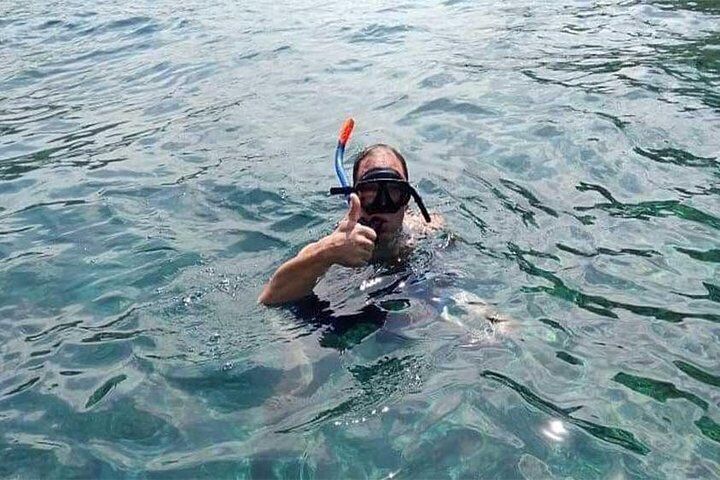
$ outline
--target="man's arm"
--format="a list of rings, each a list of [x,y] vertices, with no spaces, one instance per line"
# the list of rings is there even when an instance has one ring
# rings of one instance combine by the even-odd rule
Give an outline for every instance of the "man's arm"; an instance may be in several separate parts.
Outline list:
[[[376,234],[372,229],[357,223],[360,217],[361,209],[359,198],[353,193],[350,198],[349,211],[333,233],[305,247],[292,259],[281,265],[264,287],[258,299],[260,303],[267,305],[285,303],[299,299],[311,293],[320,277],[334,264],[350,267],[360,266],[367,262],[372,255]]]
[[[310,294],[321,276],[326,272],[333,263],[326,241],[326,237],[303,248],[295,257],[281,265],[264,287],[258,301],[266,305],[283,303],[298,299]]]

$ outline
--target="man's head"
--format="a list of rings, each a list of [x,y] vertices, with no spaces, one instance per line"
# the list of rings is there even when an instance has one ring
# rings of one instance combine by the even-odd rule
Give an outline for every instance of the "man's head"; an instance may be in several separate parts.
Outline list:
[[[392,170],[398,174],[402,180],[408,180],[408,173],[406,161],[400,153],[394,148],[384,144],[375,144],[362,151],[356,159],[353,168],[353,183],[354,187],[369,172],[378,169],[387,169]],[[379,241],[387,241],[393,239],[401,231],[405,213],[407,209],[407,202],[395,213],[367,213],[363,207],[361,221],[366,224],[372,225],[378,235]]]

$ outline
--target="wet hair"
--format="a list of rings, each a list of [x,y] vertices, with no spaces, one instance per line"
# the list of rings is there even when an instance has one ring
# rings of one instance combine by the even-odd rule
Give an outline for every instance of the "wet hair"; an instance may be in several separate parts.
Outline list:
[[[379,143],[369,146],[359,153],[355,159],[353,167],[353,184],[357,183],[357,175],[360,165],[364,159],[370,157],[376,153],[382,151],[391,152],[400,162],[402,166],[403,172],[402,172],[406,180],[409,180],[407,165],[403,156],[394,148],[388,145]]]

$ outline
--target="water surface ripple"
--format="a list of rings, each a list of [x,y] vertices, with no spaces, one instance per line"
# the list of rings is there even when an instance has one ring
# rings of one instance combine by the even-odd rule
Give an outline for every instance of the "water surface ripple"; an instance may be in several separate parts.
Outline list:
[[[0,438],[2,477],[379,478],[720,477],[720,6],[713,0],[518,1],[363,2],[349,8],[320,2],[234,4],[229,2],[56,2],[9,2],[0,6]],[[330,231],[344,207],[325,193],[335,183],[330,163],[337,127],[350,114],[359,123],[352,150],[379,141],[394,144],[410,159],[411,179],[448,225],[447,232],[420,245],[403,270],[373,266],[354,272],[337,272],[319,288],[326,303],[305,309],[261,309],[254,301],[269,272],[305,244]],[[512,322],[488,323],[485,302]]]

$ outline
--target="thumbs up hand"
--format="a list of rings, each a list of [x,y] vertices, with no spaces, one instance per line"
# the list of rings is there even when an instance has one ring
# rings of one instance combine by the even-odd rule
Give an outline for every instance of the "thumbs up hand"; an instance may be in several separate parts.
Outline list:
[[[373,229],[358,223],[361,216],[361,206],[359,198],[356,194],[351,194],[348,211],[334,232],[323,240],[332,263],[336,263],[348,267],[356,267],[365,264],[371,257],[374,249],[377,236]]]
[[[348,211],[343,219],[338,226],[338,228],[344,231],[352,231],[355,225],[359,222],[361,215],[361,206],[359,198],[356,194],[352,193],[349,198]]]

